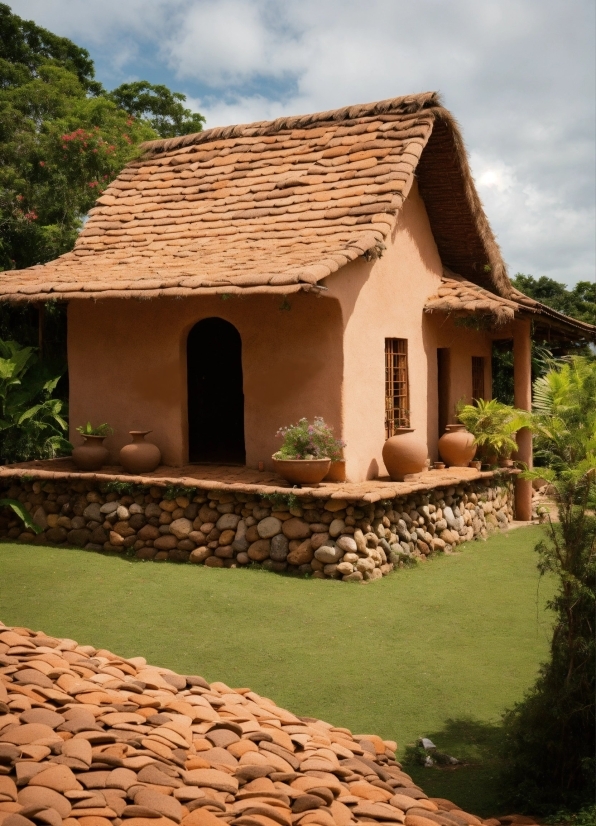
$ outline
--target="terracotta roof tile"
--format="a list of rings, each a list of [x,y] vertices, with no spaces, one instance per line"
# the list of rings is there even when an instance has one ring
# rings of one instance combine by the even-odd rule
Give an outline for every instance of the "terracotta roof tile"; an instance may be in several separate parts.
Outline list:
[[[511,289],[510,299],[505,299],[490,292],[445,269],[440,286],[434,295],[429,298],[425,305],[425,313],[442,312],[457,316],[472,313],[489,316],[496,325],[510,322],[516,317],[531,317],[538,325],[542,324],[560,330],[573,339],[596,341],[596,326],[569,317],[525,295],[515,288]]]
[[[374,255],[390,232],[416,173],[444,262],[496,293],[507,294],[510,288],[503,263],[471,181],[464,149],[455,123],[432,92],[316,114],[207,130],[200,133],[146,144],[144,156],[128,165],[95,204],[73,250],[48,264],[0,274],[0,298],[14,299],[99,297],[116,294],[185,294],[206,290],[220,292],[232,285],[244,290],[312,289],[339,267],[365,253]],[[424,173],[422,161],[428,153],[448,172],[462,179],[459,191],[443,191],[442,175]],[[432,210],[432,203],[459,198],[456,232],[448,232],[445,209]]]

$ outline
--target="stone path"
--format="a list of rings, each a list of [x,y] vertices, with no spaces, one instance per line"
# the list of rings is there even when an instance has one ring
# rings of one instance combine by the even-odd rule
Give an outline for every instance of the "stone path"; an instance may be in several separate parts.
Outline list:
[[[361,822],[389,826],[502,826],[535,822],[529,818],[510,817],[483,821],[444,799],[429,799],[395,760],[396,744],[371,734],[357,734],[310,717],[298,717],[246,688],[233,689],[221,682],[208,683],[202,676],[183,676],[166,669],[148,665],[143,657],[121,658],[106,650],[0,623],[0,826],[229,826],[350,826]]]

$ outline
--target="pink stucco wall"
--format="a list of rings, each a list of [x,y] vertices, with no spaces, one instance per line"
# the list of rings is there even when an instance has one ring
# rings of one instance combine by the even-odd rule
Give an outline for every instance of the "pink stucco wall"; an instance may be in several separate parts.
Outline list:
[[[422,312],[426,301],[438,287],[442,272],[442,266],[422,199],[414,185],[399,216],[391,241],[381,258],[373,262],[359,259],[325,280],[331,294],[340,300],[345,329],[343,405],[348,477],[354,481],[386,474],[381,455],[385,436],[385,367],[384,358],[385,338],[405,338],[408,342],[408,352],[411,425],[427,443],[431,458],[437,459],[438,418],[437,347],[451,347],[451,381],[450,406],[452,411],[458,398],[470,398],[472,391],[471,355],[484,356],[486,368],[485,387],[490,390],[490,335],[456,326],[443,315],[430,316]]]
[[[290,310],[280,296],[198,297],[180,299],[71,301],[68,312],[71,441],[81,441],[73,428],[84,421],[109,422],[117,431],[106,442],[115,460],[131,429],[152,429],[150,439],[161,447],[164,463],[176,466],[188,462],[186,338],[195,322],[214,315],[233,323],[241,335],[245,405],[246,462],[249,466],[270,465],[271,454],[277,449],[276,430],[302,417],[323,416],[347,443],[347,476],[352,482],[386,474],[381,455],[384,439],[385,393],[384,338],[393,337],[408,339],[411,423],[427,444],[431,458],[437,459],[438,420],[437,347],[449,347],[451,352],[450,410],[461,397],[472,397],[471,355],[486,357],[485,388],[490,391],[490,335],[458,326],[443,315],[424,315],[423,305],[439,284],[442,268],[423,202],[414,184],[383,256],[372,262],[359,258],[325,280],[325,296],[297,292],[288,298]]]
[[[289,297],[290,310],[281,309],[282,296],[251,296],[244,298],[201,297],[185,299],[74,301],[69,304],[68,327],[71,439],[75,445],[81,440],[73,428],[89,419],[95,424],[108,421],[117,432],[105,442],[115,460],[120,447],[129,441],[129,429],[152,429],[149,439],[160,447],[164,462],[176,467],[188,461],[186,359],[186,338],[194,323],[206,317],[217,316],[233,323],[241,335],[245,405],[246,464],[257,467],[259,460],[267,463],[279,444],[275,437],[278,428],[304,416],[321,415],[340,432],[341,424],[342,332],[338,302],[299,292]]]

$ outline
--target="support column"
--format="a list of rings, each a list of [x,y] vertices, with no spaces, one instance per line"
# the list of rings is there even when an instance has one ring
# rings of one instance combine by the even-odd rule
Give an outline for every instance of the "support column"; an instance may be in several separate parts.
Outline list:
[[[530,321],[517,319],[514,323],[513,340],[514,382],[514,403],[517,408],[525,410],[531,410],[531,350]],[[517,478],[515,488],[515,505],[516,519],[522,521],[530,521],[532,512],[532,484],[530,480],[524,480]],[[533,466],[532,457],[532,434],[528,428],[522,428],[517,435],[517,442],[518,446],[517,459],[526,464],[529,469]]]

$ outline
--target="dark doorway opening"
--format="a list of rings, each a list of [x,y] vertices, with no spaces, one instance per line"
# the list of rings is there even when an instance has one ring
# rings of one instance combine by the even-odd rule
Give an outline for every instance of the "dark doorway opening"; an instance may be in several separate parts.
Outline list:
[[[450,418],[449,402],[450,386],[450,348],[437,348],[438,390],[438,420],[439,438],[444,432]]]
[[[187,342],[189,457],[190,462],[203,462],[245,464],[244,419],[244,401],[240,334],[232,324],[220,318],[212,317],[198,322],[190,331]]]

